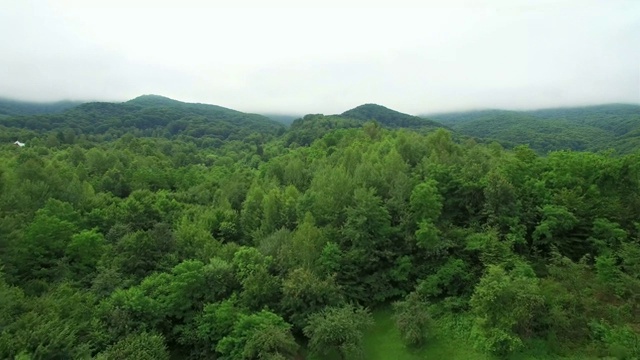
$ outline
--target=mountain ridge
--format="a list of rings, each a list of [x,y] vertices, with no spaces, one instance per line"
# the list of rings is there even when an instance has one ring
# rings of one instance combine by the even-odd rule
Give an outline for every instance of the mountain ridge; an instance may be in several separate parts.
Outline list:
[[[285,142],[305,145],[336,129],[358,128],[370,121],[376,121],[380,126],[392,129],[404,128],[417,131],[429,131],[439,128],[450,130],[457,136],[470,137],[483,142],[496,141],[507,147],[527,144],[540,153],[556,150],[584,150],[597,151],[612,148],[622,152],[629,152],[640,147],[640,104],[603,104],[579,107],[560,107],[525,111],[493,109],[432,114],[428,118],[406,114],[375,103],[366,103],[335,115],[309,114],[302,117],[252,114],[212,104],[184,102],[160,95],[145,94],[123,102],[88,102],[79,104],[72,102],[39,103],[40,108],[30,107],[33,103],[0,99],[0,111],[2,104],[27,104],[26,110],[15,110],[0,112],[0,125],[36,131],[46,131],[56,129],[68,129],[76,133],[93,134],[113,134],[118,136],[129,131],[141,136],[162,136],[169,137],[184,135],[197,138],[211,137],[223,140],[238,139],[251,133],[259,133],[275,135],[288,132]],[[22,112],[55,111],[54,113],[16,114]]]
[[[622,152],[628,152],[640,146],[640,105],[628,104],[603,104],[583,107],[567,107],[522,111],[490,109],[475,111],[445,113],[431,115],[431,118],[465,135],[495,140],[509,146],[527,144],[536,150],[543,152],[554,150],[585,150],[598,151],[612,148]]]
[[[180,101],[156,95],[145,95],[123,102],[87,102],[57,114],[51,114],[24,116],[15,116],[0,118],[0,126],[19,128],[42,132],[57,129],[73,132],[77,134],[105,135],[110,134],[117,136],[130,132],[140,136],[160,136],[170,138],[181,135],[197,138],[209,137],[221,140],[231,140],[243,138],[253,133],[264,135],[275,135],[283,132],[285,128],[282,124],[261,115],[246,113],[214,105],[185,103]]]
[[[420,117],[411,115],[394,110],[378,104],[370,103],[366,103],[346,111],[339,115],[340,116],[353,119],[367,121],[374,120],[385,126],[392,127],[418,128],[429,127],[437,128],[445,126],[430,119]]]
[[[80,105],[84,102],[79,101],[63,100],[51,102],[36,102],[24,101],[0,97],[0,115],[4,115],[6,117],[11,116],[32,115],[56,113],[59,113]]]

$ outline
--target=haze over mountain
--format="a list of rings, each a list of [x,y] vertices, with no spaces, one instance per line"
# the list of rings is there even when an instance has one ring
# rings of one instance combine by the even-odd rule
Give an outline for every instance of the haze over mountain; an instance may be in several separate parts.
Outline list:
[[[209,138],[217,142],[245,138],[252,133],[257,133],[261,136],[274,135],[284,131],[283,125],[262,115],[250,114],[214,105],[195,103],[187,103],[157,95],[143,95],[122,103],[96,102],[85,103],[60,113],[29,116],[16,116],[0,119],[0,124],[8,127],[26,129],[38,132],[56,130],[63,133],[72,134],[121,136],[126,133],[131,133],[137,136],[155,136],[171,138],[182,136],[193,138]],[[34,133],[26,136],[25,140],[38,135]]]
[[[480,138],[496,140],[507,146],[522,144],[528,144],[534,149],[542,152],[565,149],[578,150],[602,150],[613,148],[623,152],[634,151],[640,144],[640,105],[624,104],[607,104],[603,105],[585,107],[544,109],[528,111],[487,110],[438,114],[429,114],[431,118],[462,134]]]
[[[53,113],[59,113],[76,106],[82,104],[82,102],[72,101],[40,102],[28,102],[4,98],[0,98],[0,117],[19,115],[31,115]]]
[[[431,127],[442,127],[442,125],[433,121],[423,118],[402,113],[377,104],[364,104],[340,114],[344,117],[368,121],[369,120],[373,120],[377,121],[383,125],[391,127],[416,128]]]
[[[335,115],[309,114],[304,116],[278,115],[267,116],[247,113],[216,105],[183,102],[159,95],[143,95],[121,103],[95,102],[81,104],[63,111],[66,107],[77,104],[66,102],[50,104],[22,103],[6,100],[6,104],[23,104],[15,112],[36,114],[32,116],[0,116],[5,127],[37,131],[59,129],[69,133],[117,136],[130,132],[138,136],[160,136],[170,138],[185,136],[194,139],[212,139],[219,145],[221,141],[240,139],[253,133],[271,136],[285,132],[283,125],[289,126],[285,138],[287,144],[309,145],[326,134],[337,129],[359,128],[372,121],[385,128],[394,129],[403,128],[426,133],[441,127],[451,131],[457,140],[471,137],[480,142],[496,141],[509,148],[519,145],[527,145],[541,154],[555,150],[601,150],[614,149],[622,153],[632,152],[640,146],[640,105],[624,104],[609,104],[587,107],[542,109],[527,111],[491,110],[445,113],[417,116],[406,114],[378,104],[364,104]],[[36,137],[35,133],[21,135],[22,140]],[[49,110],[50,114],[37,114]]]

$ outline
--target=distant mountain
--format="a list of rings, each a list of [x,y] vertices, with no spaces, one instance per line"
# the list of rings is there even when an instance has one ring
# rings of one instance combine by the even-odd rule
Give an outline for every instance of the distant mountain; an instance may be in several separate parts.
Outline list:
[[[293,121],[285,137],[285,143],[288,145],[294,143],[301,145],[309,145],[315,140],[336,129],[345,129],[361,127],[366,123],[370,121],[375,121],[383,127],[392,128],[407,128],[415,130],[430,130],[444,127],[443,125],[428,119],[426,119],[406,114],[375,104],[365,104],[337,115],[309,114]]]
[[[486,110],[428,115],[433,119],[463,134],[476,137],[495,140],[507,146],[527,144],[537,151],[543,152],[566,149],[575,150],[603,150],[612,148],[622,152],[634,151],[640,147],[640,105],[610,104],[585,107],[546,109],[527,111]]]
[[[176,100],[166,97],[158,95],[149,94],[147,95],[142,95],[128,101],[125,103],[130,104],[139,105],[145,107],[173,107],[192,106],[203,105],[198,103],[187,103]],[[213,105],[207,105],[210,106],[215,106]]]
[[[301,118],[295,120],[289,128],[285,136],[285,144],[289,145],[293,143],[304,146],[310,145],[313,141],[322,137],[326,134],[334,130],[341,129],[355,128],[363,126],[365,121],[348,118],[338,115],[308,114]]]
[[[284,114],[270,113],[261,113],[261,115],[288,126],[292,124],[295,120],[300,118],[303,116],[297,115]]]
[[[370,121],[375,121],[383,127],[395,129],[405,128],[417,131],[428,131],[443,127],[453,131],[456,139],[471,137],[482,142],[496,141],[507,147],[526,144],[540,153],[556,150],[599,150],[614,149],[622,153],[637,151],[640,147],[640,105],[626,104],[612,104],[582,107],[546,109],[527,111],[485,110],[415,116],[403,113],[375,104],[364,104],[338,115],[311,114],[298,118],[291,115],[271,114],[267,116],[247,113],[215,105],[183,102],[158,95],[144,95],[125,102],[95,102],[83,103],[66,101],[50,103],[34,103],[0,99],[0,141],[30,140],[47,131],[54,131],[61,143],[80,135],[88,136],[117,137],[130,133],[139,136],[200,139],[207,146],[230,140],[251,138],[258,142],[282,134],[286,144],[306,145],[334,130],[360,127]]]
[[[366,121],[374,120],[386,127],[395,128],[434,128],[443,127],[443,125],[428,119],[410,115],[393,110],[377,104],[364,104],[340,114],[342,117]]]
[[[617,136],[621,136],[637,129],[640,125],[640,105],[628,104],[609,104],[603,105],[569,108],[559,108],[528,111],[526,113],[541,119],[561,119],[575,124],[593,126],[613,133]]]
[[[447,126],[459,126],[466,123],[488,118],[495,117],[505,114],[511,114],[518,113],[515,111],[500,110],[494,109],[488,110],[467,111],[461,112],[440,113],[425,115],[420,116],[427,117]]]
[[[20,115],[52,114],[56,113],[60,113],[66,110],[82,104],[82,102],[72,101],[44,102],[29,102],[0,98],[0,117],[4,117]]]
[[[57,130],[62,131],[69,129],[76,134],[108,134],[112,136],[120,136],[128,132],[141,136],[158,136],[167,137],[184,136],[196,138],[203,138],[207,137],[222,140],[242,139],[254,133],[262,135],[275,135],[284,132],[284,126],[262,115],[250,114],[214,105],[182,102],[157,95],[144,95],[123,103],[95,102],[83,104],[59,114],[47,115],[17,116],[6,118],[0,118],[0,125],[7,127],[43,131]]]

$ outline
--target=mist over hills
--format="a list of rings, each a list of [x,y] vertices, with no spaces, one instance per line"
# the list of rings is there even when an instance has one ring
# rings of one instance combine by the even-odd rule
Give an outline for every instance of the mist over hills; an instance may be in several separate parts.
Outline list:
[[[365,121],[374,120],[385,126],[393,127],[412,128],[417,128],[430,127],[434,128],[443,127],[441,124],[425,118],[409,115],[387,108],[381,105],[373,104],[365,104],[342,113],[341,116],[354,119],[365,120]]]
[[[123,103],[96,102],[84,103],[60,113],[28,116],[15,116],[2,119],[0,124],[6,127],[25,129],[37,132],[52,130],[64,131],[88,135],[107,135],[111,137],[118,137],[128,133],[138,136],[151,136],[171,138],[178,136],[185,136],[191,138],[206,138],[221,140],[231,140],[244,138],[253,133],[261,134],[266,136],[275,135],[284,131],[283,125],[261,115],[245,113],[215,105],[186,103],[156,95],[144,95]]]
[[[30,115],[54,113],[59,113],[84,103],[79,101],[69,101],[43,102],[32,102],[15,100],[4,98],[0,98],[0,117],[4,117],[20,115]]]
[[[495,140],[507,146],[527,144],[536,150],[543,152],[554,150],[604,150],[613,148],[621,152],[628,152],[640,146],[640,105],[628,104],[607,104],[593,106],[545,109],[525,111],[487,110],[437,114],[428,115],[433,119],[463,134],[476,137]]]
[[[452,131],[457,138],[470,137],[483,142],[496,141],[507,148],[525,144],[540,153],[556,150],[604,150],[612,148],[620,152],[630,152],[640,146],[640,105],[626,104],[608,104],[591,106],[517,111],[496,109],[435,114],[416,116],[403,113],[378,104],[364,104],[335,115],[311,114],[303,116],[287,115],[285,108],[281,114],[260,115],[242,112],[216,105],[184,102],[158,95],[143,95],[124,102],[91,102],[85,103],[66,101],[47,103],[37,103],[0,99],[0,126],[35,131],[39,130],[68,129],[78,134],[108,134],[118,137],[127,132],[142,136],[209,138],[224,140],[238,139],[251,133],[263,134],[271,136],[287,132],[285,142],[307,145],[333,129],[361,127],[367,122],[374,121],[383,127],[392,129],[403,128],[425,132],[440,128]]]

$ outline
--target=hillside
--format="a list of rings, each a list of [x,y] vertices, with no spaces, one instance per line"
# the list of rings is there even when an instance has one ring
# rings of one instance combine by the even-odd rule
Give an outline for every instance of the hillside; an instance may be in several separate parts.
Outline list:
[[[453,131],[453,138],[459,140],[469,136],[482,143],[496,141],[509,148],[526,143],[540,154],[556,150],[574,150],[578,151],[614,149],[621,153],[629,153],[640,147],[640,105],[615,104],[569,108],[544,109],[527,111],[486,110],[437,114],[421,117],[405,114],[377,104],[365,104],[336,115],[310,114],[294,120],[292,116],[250,114],[215,105],[183,102],[157,95],[144,95],[122,103],[98,102],[85,103],[61,102],[44,104],[28,103],[10,100],[0,100],[0,141],[30,140],[46,131],[58,130],[58,142],[66,143],[76,136],[98,136],[119,137],[129,132],[137,136],[149,136],[170,138],[179,137],[205,140],[210,145],[229,140],[240,140],[253,133],[260,139],[285,133],[285,144],[309,145],[315,140],[334,130],[360,127],[370,121],[375,121],[383,127],[392,129],[403,128],[421,131],[444,127]]]
[[[272,113],[261,113],[261,115],[262,115],[287,126],[291,125],[295,120],[301,117],[302,116],[288,114]]]
[[[614,140],[610,143],[601,140],[593,149],[600,149],[613,148],[620,152],[625,153],[632,152],[640,148],[640,105],[628,104],[609,104],[604,105],[570,108],[545,109],[526,112],[540,119],[546,119],[563,120],[579,126],[586,126],[601,129],[614,136]]]
[[[420,116],[428,117],[438,122],[447,126],[454,127],[471,122],[484,119],[500,116],[506,114],[514,114],[518,112],[512,111],[493,109],[483,110],[459,112],[436,113],[434,114],[422,115]]]
[[[82,104],[82,102],[72,101],[44,102],[29,102],[0,98],[0,118],[9,116],[24,115],[49,114],[60,113],[66,110]]]
[[[26,147],[0,145],[0,359],[324,359],[415,359],[632,359],[640,357],[640,249],[637,238],[637,221],[640,217],[640,154],[617,156],[584,152],[554,152],[542,157],[527,149],[508,150],[476,142],[457,142],[447,130],[423,131],[385,129],[372,122],[336,116],[308,115],[291,126],[295,131],[272,137],[220,118],[228,116],[271,126],[261,118],[216,107],[145,97],[121,104],[88,103],[59,116],[60,122],[35,129]],[[287,144],[286,139],[300,129],[319,130],[306,138]],[[226,141],[206,143],[224,125],[232,131]],[[207,125],[201,138],[188,135],[199,117]],[[186,125],[174,136],[169,132],[176,122]]]
[[[596,106],[573,108],[545,109],[530,111],[487,110],[429,115],[431,118],[465,135],[495,140],[507,146],[527,144],[537,151],[542,152],[557,150],[603,150],[612,148],[624,153],[632,151],[640,145],[640,106],[612,104]]]
[[[485,137],[532,143],[536,148],[585,147],[593,140],[612,143],[608,130],[578,121],[586,116],[534,115],[522,112],[493,111],[442,120],[461,131],[483,137],[478,141],[463,141],[461,133],[433,127],[393,128],[425,122],[379,106],[366,105],[342,115],[308,115],[294,121],[289,129],[267,118],[212,105],[186,103],[149,94],[123,103],[87,103],[59,114],[22,116],[0,119],[0,137],[9,140],[0,149],[0,359],[357,359],[358,353],[367,359],[636,359],[640,357],[640,249],[637,238],[640,209],[640,152],[625,155],[560,151],[542,155],[524,147],[512,150],[486,144]],[[26,147],[13,146],[17,134]]]
[[[41,132],[56,129],[63,132],[71,132],[75,134],[120,136],[126,133],[131,133],[137,136],[155,136],[170,138],[177,136],[184,136],[196,138],[209,138],[221,140],[231,140],[244,138],[253,133],[265,135],[275,135],[284,131],[284,126],[264,116],[245,113],[214,105],[187,103],[155,95],[144,95],[123,103],[96,102],[83,104],[59,114],[47,115],[18,116],[0,119],[0,125],[10,128]]]
[[[354,119],[347,118],[337,115],[309,114],[292,122],[285,136],[285,144],[289,145],[293,143],[304,146],[307,146],[332,131],[339,129],[345,129],[361,127],[366,122]]]
[[[406,114],[375,104],[364,104],[340,114],[342,117],[366,121],[375,120],[383,126],[391,128],[433,128],[444,127],[440,124],[431,120]]]
[[[289,128],[285,137],[285,143],[288,144],[294,143],[305,146],[310,144],[315,140],[334,130],[354,128],[362,127],[367,122],[374,121],[383,127],[393,129],[405,128],[418,131],[427,130],[431,130],[444,127],[443,125],[430,120],[406,114],[375,104],[365,104],[338,115],[308,114],[301,118],[294,120]]]
[[[558,119],[565,120],[571,123],[596,127],[612,132],[617,136],[623,135],[640,127],[640,105],[628,104],[609,104],[603,105],[569,108],[558,108],[529,111],[525,113],[541,119]]]

